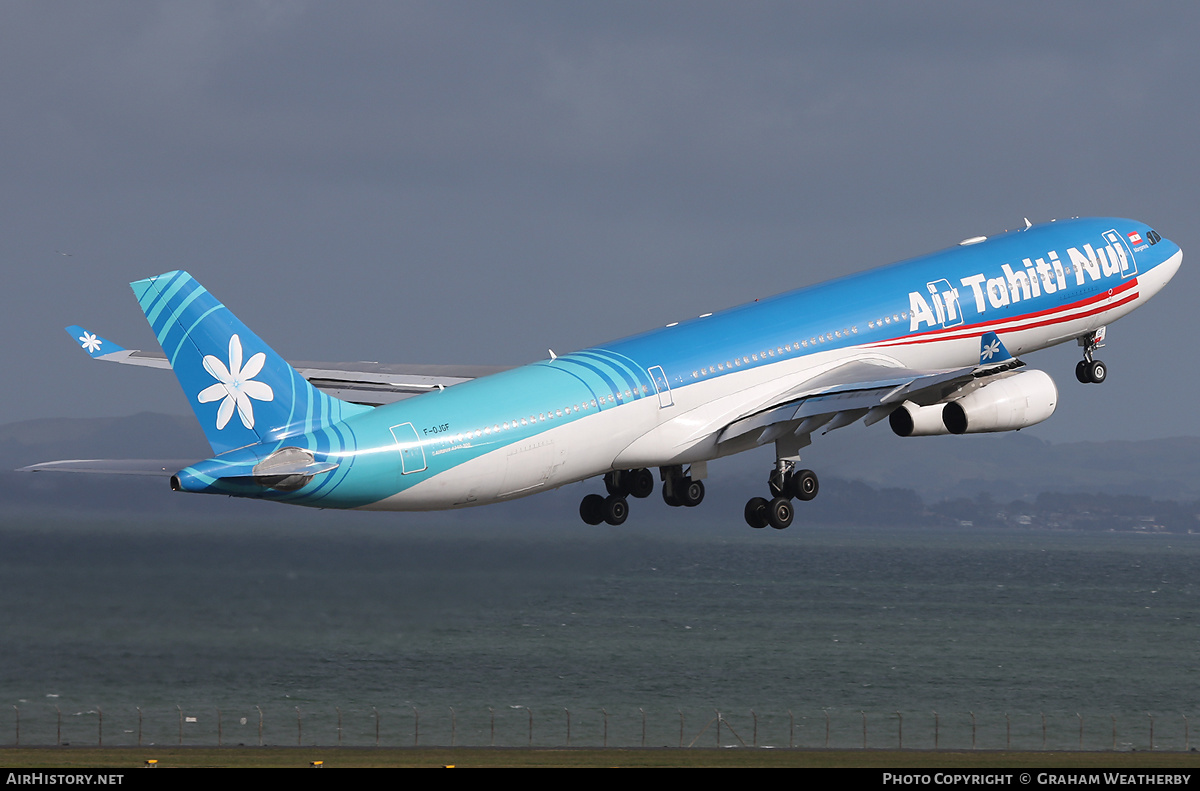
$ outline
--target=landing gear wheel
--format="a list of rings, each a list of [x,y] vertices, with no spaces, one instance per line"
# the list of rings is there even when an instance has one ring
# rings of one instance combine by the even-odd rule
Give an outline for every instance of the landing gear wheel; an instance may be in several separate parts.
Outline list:
[[[629,512],[628,503],[624,497],[612,496],[604,499],[602,508],[603,520],[610,525],[615,526],[623,524],[627,517]]]
[[[1091,381],[1088,371],[1088,363],[1086,360],[1082,360],[1077,363],[1075,374],[1078,381],[1083,384],[1089,384]]]
[[[797,472],[790,478],[789,494],[801,501],[810,501],[816,497],[819,491],[819,483],[816,474],[810,470],[805,469]]]
[[[767,505],[766,514],[769,524],[774,528],[778,530],[786,529],[792,522],[794,515],[794,510],[790,498],[782,497],[777,497]]]
[[[648,468],[640,468],[627,473],[623,476],[623,482],[628,488],[629,494],[638,499],[644,499],[654,492],[655,484],[653,473]]]
[[[705,489],[702,481],[685,478],[679,488],[678,499],[683,506],[690,507],[694,507],[698,505],[703,501],[705,493]]]
[[[604,475],[604,481],[606,489],[609,495],[616,496],[625,496],[628,492],[625,486],[626,481],[624,471],[610,471]]]
[[[580,515],[584,522],[589,525],[598,525],[604,521],[604,510],[605,498],[597,494],[590,494],[584,497],[580,505]]]
[[[750,527],[758,529],[765,528],[768,523],[767,515],[767,511],[769,503],[765,498],[760,497],[756,497],[749,500],[745,507],[744,514],[745,520]]]
[[[1098,360],[1094,360],[1087,365],[1087,373],[1088,379],[1091,383],[1100,384],[1104,382],[1107,376],[1107,369],[1105,364]]]

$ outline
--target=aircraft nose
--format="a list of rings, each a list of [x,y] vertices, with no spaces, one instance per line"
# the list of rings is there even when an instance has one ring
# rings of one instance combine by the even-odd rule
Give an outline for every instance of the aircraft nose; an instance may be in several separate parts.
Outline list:
[[[1159,282],[1164,285],[1172,279],[1182,264],[1183,256],[1183,250],[1164,238],[1159,244],[1169,243],[1175,252],[1170,253],[1163,262],[1154,267],[1154,272],[1159,275]]]

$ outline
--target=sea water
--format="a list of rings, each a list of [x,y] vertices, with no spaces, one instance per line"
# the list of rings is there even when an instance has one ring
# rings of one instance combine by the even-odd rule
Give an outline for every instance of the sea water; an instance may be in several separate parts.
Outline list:
[[[1200,536],[1031,531],[828,529],[795,526],[785,533],[734,526],[717,534],[640,528],[588,528],[572,521],[548,528],[290,530],[277,525],[119,524],[59,519],[0,525],[0,683],[0,743],[45,744],[231,744],[587,746],[721,745],[950,748],[1150,749],[1191,747],[1190,719],[1198,710]]]

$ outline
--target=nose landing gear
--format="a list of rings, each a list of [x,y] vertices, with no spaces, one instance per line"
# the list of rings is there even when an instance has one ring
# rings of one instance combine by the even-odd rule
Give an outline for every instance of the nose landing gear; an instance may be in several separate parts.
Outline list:
[[[1101,361],[1093,359],[1093,355],[1096,350],[1103,347],[1106,328],[1102,327],[1095,331],[1079,338],[1078,343],[1084,350],[1084,359],[1077,364],[1075,374],[1078,381],[1085,384],[1090,383],[1100,384],[1104,382],[1107,376],[1107,366]]]

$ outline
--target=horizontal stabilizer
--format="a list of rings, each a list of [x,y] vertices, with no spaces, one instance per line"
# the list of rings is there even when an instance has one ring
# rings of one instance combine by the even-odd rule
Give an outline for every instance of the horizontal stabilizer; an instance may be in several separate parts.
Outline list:
[[[295,447],[283,447],[264,458],[259,458],[254,448],[192,464],[181,470],[172,478],[172,486],[178,490],[194,492],[248,492],[268,488],[283,491],[291,491],[302,487],[315,476],[337,470],[339,463],[328,458],[317,458],[311,450]]]
[[[190,464],[191,460],[91,459],[90,459],[88,460],[67,460],[46,462],[19,468],[17,472],[63,472],[97,474],[108,474],[168,477]]]

